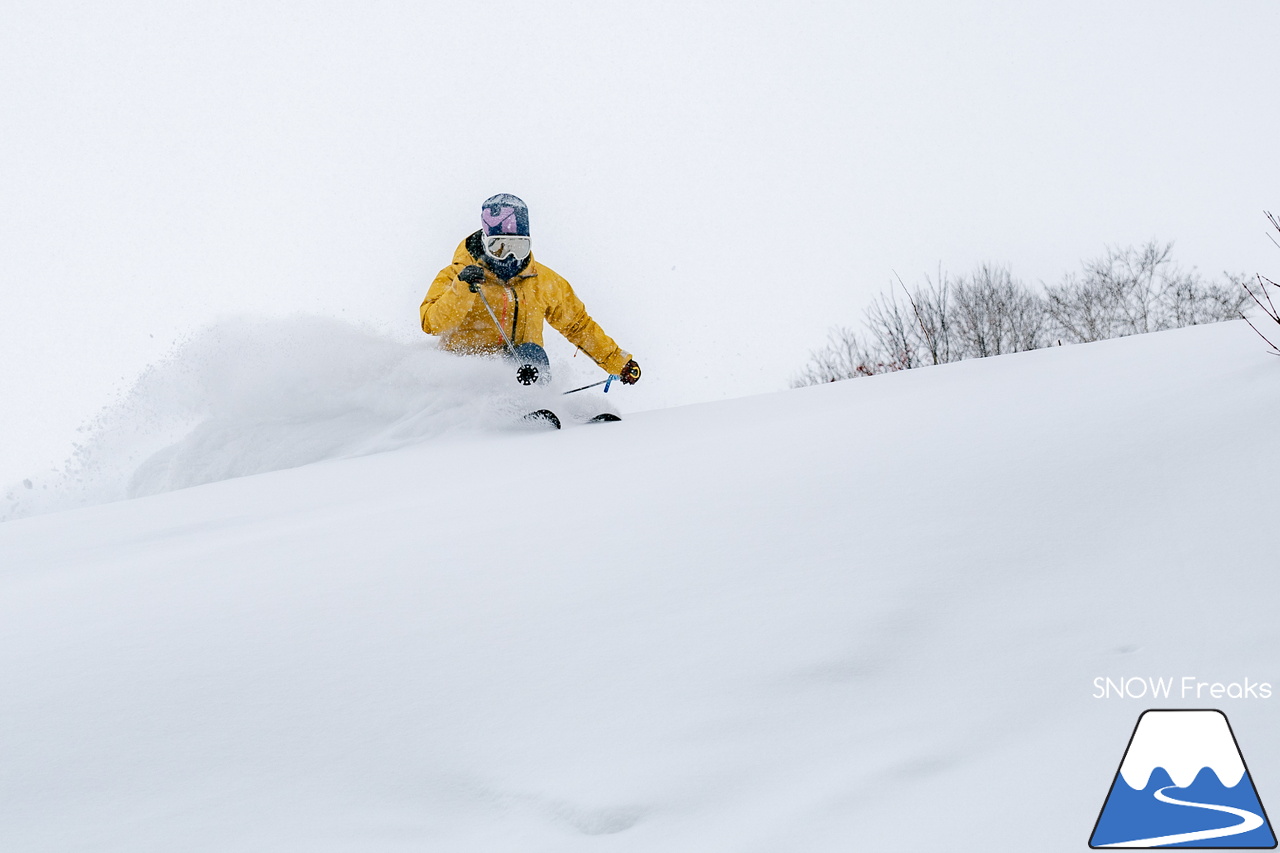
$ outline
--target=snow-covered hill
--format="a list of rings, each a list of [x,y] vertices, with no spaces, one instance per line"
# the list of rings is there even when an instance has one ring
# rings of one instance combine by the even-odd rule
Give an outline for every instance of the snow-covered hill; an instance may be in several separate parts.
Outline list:
[[[1274,506],[1280,368],[1241,322],[964,363],[729,402],[634,414],[622,423],[544,433],[449,430],[394,450],[0,523],[0,849],[20,851],[616,851],[1083,850],[1137,714],[1146,707],[1222,707],[1230,717],[1264,803],[1280,794],[1280,745],[1273,699],[1095,700],[1094,677],[1165,676],[1280,682]]]

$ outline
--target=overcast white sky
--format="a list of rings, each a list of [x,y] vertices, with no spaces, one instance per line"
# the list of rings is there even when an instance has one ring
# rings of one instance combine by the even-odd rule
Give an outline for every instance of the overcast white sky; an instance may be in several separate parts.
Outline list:
[[[1171,239],[1177,259],[1206,271],[1280,272],[1280,251],[1267,240],[1263,209],[1280,210],[1280,121],[1274,72],[1280,3],[525,2],[71,3],[6,1],[0,31],[0,440],[0,482],[64,458],[75,428],[184,333],[227,313],[274,314],[307,311],[367,322],[411,337],[426,284],[477,221],[479,201],[493,192],[515,192],[530,202],[536,256],[569,278],[603,326],[645,365],[645,380],[623,406],[643,408],[781,389],[833,323],[852,323],[896,271],[910,283],[939,267],[962,273],[983,260],[1009,263],[1024,280],[1054,280],[1107,245]]]

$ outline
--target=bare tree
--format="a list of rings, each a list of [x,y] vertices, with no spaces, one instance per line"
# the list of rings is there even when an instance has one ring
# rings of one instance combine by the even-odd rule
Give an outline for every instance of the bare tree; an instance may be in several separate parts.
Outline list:
[[[926,279],[927,286],[911,291],[898,279],[905,301],[892,289],[878,297],[864,313],[865,337],[851,328],[842,326],[831,329],[825,346],[811,352],[808,363],[792,380],[793,388],[891,372],[954,360],[948,334],[948,288],[945,278],[940,275],[937,284]]]
[[[945,276],[940,274],[937,283],[926,278],[926,285],[911,291],[897,278],[906,302],[901,302],[894,290],[879,296],[866,313],[865,323],[876,351],[893,363],[903,365],[907,369],[955,360],[951,350],[949,301],[949,286]]]
[[[811,351],[809,361],[800,373],[794,377],[791,383],[793,387],[821,384],[847,379],[873,375],[906,369],[907,365],[899,360],[894,360],[872,347],[865,345],[854,330],[848,327],[835,327],[829,331],[827,343],[819,349]]]
[[[1225,284],[1205,281],[1197,272],[1181,270],[1171,259],[1172,245],[1153,241],[1139,248],[1110,249],[1100,258],[1085,262],[1081,274],[1067,276],[1042,296],[1017,279],[1006,266],[983,264],[967,277],[952,278],[939,271],[936,279],[910,290],[898,277],[897,287],[881,294],[865,312],[863,336],[846,327],[833,329],[825,346],[811,353],[809,363],[791,384],[806,385],[1041,348],[1056,338],[1084,342],[1236,318],[1251,297],[1280,325],[1280,317],[1265,287],[1255,296],[1243,276],[1225,275]],[[1259,276],[1259,284],[1277,285]],[[1280,223],[1268,214],[1279,231]]]
[[[1172,244],[1153,241],[1139,248],[1109,249],[1102,258],[1085,262],[1081,276],[1067,275],[1061,284],[1047,289],[1046,299],[1048,314],[1060,337],[1076,342],[1087,342],[1230,319],[1236,316],[1248,298],[1238,290],[1241,278],[1226,274],[1227,285],[1206,283],[1196,272],[1183,270],[1171,260]]]
[[[910,293],[900,279],[895,275],[910,304],[918,332],[918,347],[922,356],[927,358],[929,363],[936,365],[958,360],[960,356],[955,352],[952,335],[953,317],[950,302],[950,283],[946,275],[939,269],[937,280],[933,281],[926,277],[926,286]]]
[[[890,363],[901,363],[906,370],[924,365],[920,357],[917,343],[919,335],[916,324],[909,307],[900,303],[893,291],[879,296],[866,311],[864,323],[878,357]]]
[[[1170,281],[1161,294],[1161,304],[1162,318],[1165,328],[1178,328],[1235,319],[1244,308],[1248,298],[1241,291],[1248,279],[1244,276],[1224,272],[1225,284],[1205,282],[1193,273]]]
[[[960,279],[955,286],[952,313],[953,342],[960,358],[978,358],[1039,348],[1045,344],[1046,309],[1043,299],[1013,278],[1007,267],[984,264],[966,279]]]
[[[1241,284],[1250,300],[1273,322],[1280,325],[1280,312],[1277,308],[1267,288],[1280,289],[1279,284],[1257,273],[1258,294],[1254,292],[1247,280],[1241,280]],[[1267,344],[1273,354],[1280,355],[1280,348],[1252,323],[1242,310],[1237,314],[1252,327]],[[1264,213],[1274,228],[1280,233],[1280,220],[1270,212]],[[1271,237],[1272,241],[1280,246],[1275,237]]]

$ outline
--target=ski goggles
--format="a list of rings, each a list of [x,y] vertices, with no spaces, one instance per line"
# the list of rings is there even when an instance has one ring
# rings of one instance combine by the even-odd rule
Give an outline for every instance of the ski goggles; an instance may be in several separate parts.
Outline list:
[[[531,251],[531,238],[527,236],[506,234],[498,234],[483,237],[484,249],[488,255],[499,260],[512,256],[522,261],[529,256]]]

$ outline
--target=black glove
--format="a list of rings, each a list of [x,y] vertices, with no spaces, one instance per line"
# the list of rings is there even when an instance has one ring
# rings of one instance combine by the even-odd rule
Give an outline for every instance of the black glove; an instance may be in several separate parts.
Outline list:
[[[484,271],[479,265],[468,265],[458,273],[458,279],[468,284],[470,291],[474,293],[478,292],[478,285],[484,281],[485,275]]]
[[[641,370],[636,361],[633,359],[627,362],[620,372],[619,377],[619,381],[625,385],[633,385],[638,382],[641,376]]]

